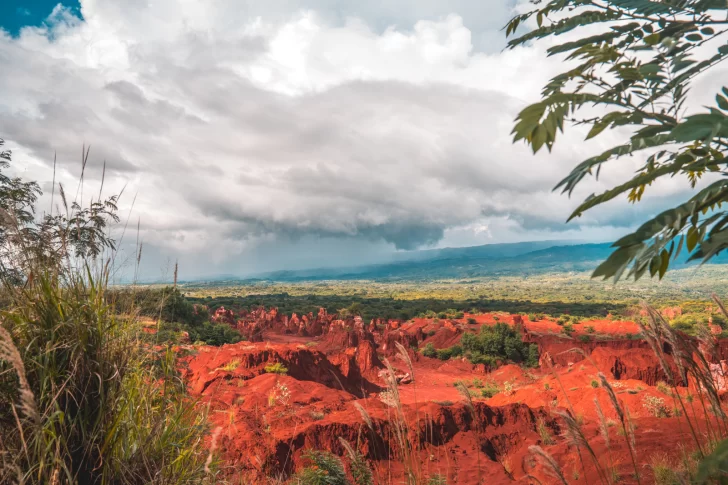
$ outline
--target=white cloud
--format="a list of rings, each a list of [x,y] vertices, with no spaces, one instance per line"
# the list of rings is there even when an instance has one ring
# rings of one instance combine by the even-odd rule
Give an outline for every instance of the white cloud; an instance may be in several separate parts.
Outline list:
[[[611,237],[615,226],[630,224],[684,187],[673,181],[662,186],[654,199],[632,216],[622,203],[594,212],[565,234],[561,225],[578,200],[601,186],[591,181],[571,200],[549,190],[577,162],[618,139],[618,133],[584,144],[583,134],[574,129],[552,153],[532,156],[525,146],[511,144],[512,120],[526,102],[537,99],[543,82],[564,68],[561,61],[544,57],[544,46],[505,51],[484,48],[482,41],[496,35],[510,12],[501,2],[458,1],[443,13],[442,2],[403,1],[398,19],[388,2],[339,4],[334,2],[254,2],[187,0],[130,1],[86,0],[82,2],[83,23],[62,10],[54,11],[51,30],[25,29],[17,39],[0,36],[0,60],[5,75],[0,78],[0,132],[16,150],[16,168],[48,185],[54,153],[58,153],[58,180],[75,189],[82,143],[92,144],[86,191],[98,190],[102,160],[107,160],[106,188],[136,195],[132,219],[141,218],[142,236],[157,260],[166,254],[181,258],[201,273],[205,264],[234,273],[292,264],[287,255],[300,249],[299,260],[320,264],[322,254],[334,263],[357,257],[363,262],[381,257],[389,243],[404,248],[441,241],[459,243],[588,236],[598,240],[601,228]],[[624,179],[624,171],[605,170],[602,184]],[[499,22],[473,19],[490,11]],[[355,256],[344,248],[350,245],[369,255]],[[127,195],[124,209],[129,211],[132,197]]]

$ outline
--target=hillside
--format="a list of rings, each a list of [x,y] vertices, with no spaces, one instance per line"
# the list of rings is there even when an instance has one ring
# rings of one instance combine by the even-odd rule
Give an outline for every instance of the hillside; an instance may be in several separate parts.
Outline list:
[[[450,248],[417,252],[405,260],[391,263],[353,267],[325,268],[291,271],[279,271],[259,275],[255,280],[287,281],[364,279],[369,280],[422,280],[509,276],[526,276],[550,273],[583,272],[593,270],[598,264],[606,259],[612,251],[610,243],[582,244],[567,245],[562,243],[546,242],[521,243],[488,245],[464,248]],[[723,254],[715,259],[711,264],[722,264],[728,261]],[[674,268],[683,268],[690,265],[679,261]]]

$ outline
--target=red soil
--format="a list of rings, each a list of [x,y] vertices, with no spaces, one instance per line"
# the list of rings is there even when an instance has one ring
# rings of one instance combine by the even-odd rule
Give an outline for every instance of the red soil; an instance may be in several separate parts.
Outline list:
[[[400,376],[412,370],[397,354],[397,342],[407,347],[431,343],[438,349],[456,344],[464,332],[501,321],[522,328],[525,339],[538,345],[542,354],[542,369],[530,369],[508,364],[490,372],[463,359],[442,361],[411,353],[414,382],[400,384],[399,393],[405,419],[411,429],[418,476],[444,475],[449,483],[470,484],[536,483],[527,477],[536,476],[543,484],[557,482],[529,451],[530,445],[540,445],[560,464],[569,483],[600,483],[600,472],[584,448],[580,456],[571,442],[562,413],[575,415],[603,470],[620,475],[620,483],[637,483],[622,423],[598,374],[604,374],[622,408],[627,409],[636,427],[637,463],[643,483],[651,483],[650,459],[661,452],[677,457],[682,447],[695,448],[684,417],[676,417],[675,400],[655,387],[666,378],[663,367],[644,341],[623,338],[640,330],[632,321],[596,320],[574,325],[575,335],[565,336],[557,323],[550,320],[531,322],[525,317],[499,314],[469,315],[454,321],[418,319],[401,324],[389,321],[384,329],[357,321],[342,322],[320,312],[328,327],[311,315],[301,332],[291,332],[291,320],[269,312],[262,312],[268,322],[248,321],[243,328],[264,329],[259,333],[265,342],[194,348],[191,355],[183,359],[183,377],[208,412],[213,427],[220,430],[217,446],[227,474],[236,483],[265,483],[265,477],[288,477],[306,464],[303,455],[307,449],[325,449],[342,456],[346,453],[338,438],[345,438],[370,460],[378,484],[402,483],[404,472],[402,451],[394,432],[396,409],[387,405],[388,395],[380,375],[388,362]],[[609,448],[600,432],[597,402],[608,424]],[[454,384],[459,381],[469,387],[473,403],[472,409]],[[655,418],[650,402],[662,402],[669,417]],[[289,369],[286,375],[267,373],[265,367],[277,362]],[[482,387],[496,385],[502,390],[491,398],[480,397]],[[703,432],[707,429],[703,418],[695,418]],[[573,337],[590,334],[589,342]],[[679,388],[680,395],[687,396],[688,388]],[[300,335],[317,329],[318,335]]]

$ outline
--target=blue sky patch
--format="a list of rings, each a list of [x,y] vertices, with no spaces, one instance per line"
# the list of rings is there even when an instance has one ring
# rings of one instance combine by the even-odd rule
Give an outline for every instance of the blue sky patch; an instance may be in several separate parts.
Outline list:
[[[51,13],[56,5],[60,3],[69,8],[80,17],[80,4],[79,0],[64,0],[61,2],[58,0],[2,0],[0,3],[0,28],[8,32],[14,36],[18,35],[20,29],[26,26],[41,26]]]

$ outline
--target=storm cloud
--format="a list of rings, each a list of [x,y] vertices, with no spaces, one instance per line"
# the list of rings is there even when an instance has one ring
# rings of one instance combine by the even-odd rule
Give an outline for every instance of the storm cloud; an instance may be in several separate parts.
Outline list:
[[[256,2],[188,0],[131,1],[83,0],[82,20],[57,7],[44,28],[27,27],[16,38],[0,33],[0,134],[15,151],[15,171],[48,186],[55,154],[59,181],[73,187],[79,177],[81,145],[92,145],[84,184],[90,194],[97,189],[106,162],[105,192],[125,190],[122,208],[132,221],[140,220],[140,237],[148,246],[148,273],[153,274],[166,256],[184,261],[190,277],[222,271],[235,274],[296,266],[369,262],[384,258],[395,249],[560,237],[607,239],[682,194],[686,187],[677,181],[658,185],[639,209],[618,202],[565,226],[564,221],[581,198],[627,177],[641,161],[623,163],[618,170],[606,169],[600,181],[589,181],[570,199],[550,190],[577,162],[620,138],[618,132],[584,143],[584,133],[572,129],[552,153],[533,156],[525,146],[511,144],[512,119],[527,102],[537,99],[542,83],[564,68],[561,60],[546,58],[543,45],[505,51],[501,29],[515,5],[501,0],[444,2],[404,0],[396,2],[345,2],[332,0]]]

